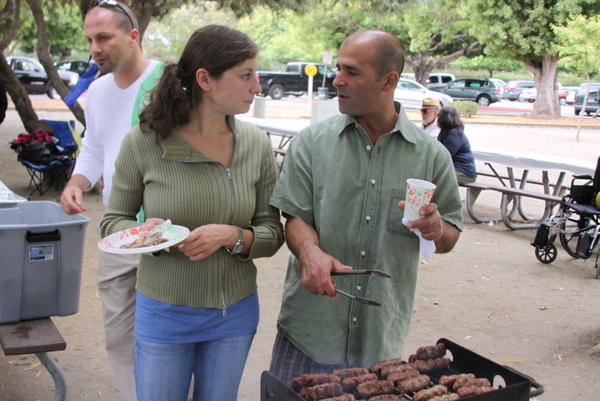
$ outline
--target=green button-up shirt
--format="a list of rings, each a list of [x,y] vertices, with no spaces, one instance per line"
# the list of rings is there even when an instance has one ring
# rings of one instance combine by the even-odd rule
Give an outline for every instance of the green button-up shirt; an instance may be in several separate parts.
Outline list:
[[[419,178],[433,182],[438,186],[431,202],[437,203],[443,219],[462,230],[461,203],[455,174],[450,156],[440,143],[409,121],[398,103],[398,120],[393,130],[372,143],[364,130],[352,116],[340,115],[308,127],[295,137],[287,153],[282,173],[271,199],[271,204],[289,215],[300,218],[317,229],[322,250],[356,269],[380,269],[391,275],[390,279],[362,275],[335,277],[336,287],[359,296],[373,299],[382,303],[381,307],[365,305],[340,296],[338,300],[309,293],[301,284],[301,265],[294,255],[290,255],[281,311],[278,322],[282,330],[297,347],[319,363],[330,364],[346,363],[367,366],[378,360],[400,356],[410,323],[414,300],[419,254],[419,240],[401,221],[404,213],[396,205],[405,198],[406,179]]]

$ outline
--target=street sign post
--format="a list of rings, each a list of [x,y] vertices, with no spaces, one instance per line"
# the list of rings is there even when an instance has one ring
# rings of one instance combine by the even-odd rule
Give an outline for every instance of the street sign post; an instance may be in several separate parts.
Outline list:
[[[312,64],[307,64],[305,68],[305,72],[308,77],[308,92],[307,90],[309,102],[312,101],[313,93],[313,81],[314,77],[318,71],[318,69],[316,65]]]

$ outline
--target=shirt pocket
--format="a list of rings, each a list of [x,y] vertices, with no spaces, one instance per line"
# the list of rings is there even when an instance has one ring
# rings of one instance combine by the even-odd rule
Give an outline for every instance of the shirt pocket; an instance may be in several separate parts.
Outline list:
[[[405,237],[416,238],[416,235],[401,222],[405,212],[397,206],[399,202],[405,199],[405,190],[399,189],[391,188],[391,193],[388,205],[387,220],[386,225],[387,231],[393,234],[397,234]]]

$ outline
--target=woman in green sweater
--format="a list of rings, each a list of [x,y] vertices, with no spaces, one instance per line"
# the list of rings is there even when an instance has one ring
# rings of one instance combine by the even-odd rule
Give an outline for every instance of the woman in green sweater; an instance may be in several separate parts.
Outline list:
[[[190,236],[168,252],[143,254],[137,275],[135,338],[135,372],[138,401],[185,401],[193,374],[195,401],[235,401],[242,373],[259,318],[255,258],[273,255],[283,243],[283,231],[278,210],[268,204],[276,179],[276,167],[270,140],[262,130],[236,120],[233,115],[247,112],[254,98],[262,90],[256,79],[256,46],[245,34],[222,26],[212,25],[197,30],[190,38],[178,63],[166,66],[162,78],[150,97],[150,102],[140,116],[140,126],[135,127],[124,140],[117,159],[110,202],[100,226],[102,236],[136,226],[136,214],[142,205],[147,217],[146,226],[160,224],[165,218],[190,229]]]

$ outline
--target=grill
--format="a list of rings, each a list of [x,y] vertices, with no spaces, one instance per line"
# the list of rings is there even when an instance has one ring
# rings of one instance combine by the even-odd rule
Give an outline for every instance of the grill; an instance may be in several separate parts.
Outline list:
[[[486,377],[498,390],[488,393],[464,398],[460,400],[477,401],[527,401],[532,397],[543,393],[543,387],[532,378],[517,371],[507,366],[503,366],[480,355],[447,339],[441,338],[436,343],[444,343],[447,351],[447,356],[452,361],[448,368],[428,373],[435,385],[442,375],[465,373],[472,373],[479,377]],[[261,378],[261,401],[304,401],[304,399],[267,371],[263,371]],[[410,394],[403,397],[407,400],[411,400]]]

